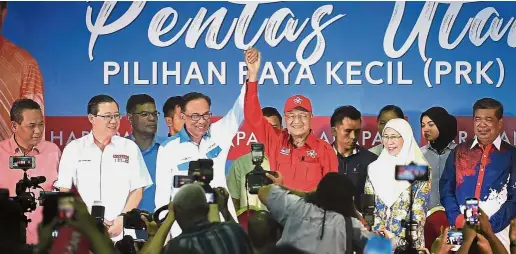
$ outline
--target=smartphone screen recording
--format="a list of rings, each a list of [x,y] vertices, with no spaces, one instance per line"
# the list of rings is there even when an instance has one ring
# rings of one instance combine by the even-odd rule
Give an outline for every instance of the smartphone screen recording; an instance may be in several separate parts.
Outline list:
[[[466,223],[473,225],[478,224],[479,220],[479,203],[478,199],[474,198],[469,198],[466,200],[466,204],[465,215]]]

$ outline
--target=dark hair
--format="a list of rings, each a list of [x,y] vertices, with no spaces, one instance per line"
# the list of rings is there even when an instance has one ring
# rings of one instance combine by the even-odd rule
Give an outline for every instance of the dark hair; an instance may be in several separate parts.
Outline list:
[[[170,117],[175,110],[178,105],[181,109],[184,108],[184,101],[182,96],[174,96],[169,98],[168,98],[163,107],[163,113],[165,117]]]
[[[23,111],[26,110],[38,110],[42,111],[40,105],[36,102],[30,99],[17,99],[13,104],[10,111],[10,120],[20,124],[23,122]]]
[[[141,105],[149,103],[151,103],[155,105],[155,101],[152,97],[147,94],[136,94],[138,95],[133,95],[128,99],[126,107],[126,112],[129,113],[134,113],[134,112],[136,109],[137,105]]]
[[[271,244],[275,244],[278,240],[278,231],[280,227],[278,223],[271,217],[269,212],[261,210],[253,213],[249,219],[248,224],[248,235],[251,242],[256,249],[261,249]]]
[[[91,98],[89,102],[88,101],[87,112],[88,114],[97,115],[99,110],[99,104],[104,103],[114,103],[119,107],[118,103],[110,96],[108,95],[100,94],[102,95],[97,95]]]
[[[2,10],[7,9],[7,1],[0,1],[0,10]]]
[[[504,113],[503,105],[498,101],[492,98],[484,98],[475,102],[473,106],[473,115],[475,115],[476,110],[481,109],[496,109],[495,114],[498,119],[502,119],[503,117],[503,111]]]
[[[361,120],[361,113],[355,107],[348,105],[344,106],[341,106],[336,109],[331,117],[330,124],[331,122],[331,127],[335,127],[336,125],[341,123],[344,119],[344,118],[348,118],[352,120]]]
[[[356,217],[357,215],[354,204],[353,199],[355,191],[354,186],[350,178],[345,175],[334,172],[330,172],[323,177],[319,183],[316,190],[315,199],[316,205],[325,210],[336,212],[346,217]],[[339,202],[335,202],[335,200],[339,200]]]
[[[276,108],[270,107],[264,107],[263,109],[262,107],[262,112],[263,116],[268,117],[270,117],[275,116],[279,118],[280,124],[282,121],[282,117],[278,110]]]
[[[377,117],[378,120],[382,114],[388,112],[394,112],[398,118],[400,118],[404,119],[405,117],[405,116],[401,108],[395,105],[387,105],[381,109]]]
[[[211,98],[201,93],[195,92],[191,92],[186,94],[183,97],[182,111],[184,112],[185,110],[186,105],[191,101],[199,99],[205,99],[209,106],[211,106]]]

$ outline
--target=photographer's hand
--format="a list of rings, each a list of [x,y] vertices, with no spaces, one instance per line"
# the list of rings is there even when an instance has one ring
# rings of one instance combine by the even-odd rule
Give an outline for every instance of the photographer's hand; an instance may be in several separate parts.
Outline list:
[[[277,171],[274,172],[277,174],[277,177],[276,177],[273,175],[269,173],[266,173],[266,177],[267,177],[271,180],[272,180],[273,183],[279,185],[283,185],[283,177],[281,173]]]
[[[436,239],[432,245],[431,249],[431,253],[440,254],[446,254],[450,252],[453,247],[452,245],[447,244],[447,237],[449,229],[448,227],[442,227],[441,225],[441,235]]]
[[[230,221],[235,222],[233,216],[229,213],[228,206],[229,193],[228,192],[225,188],[221,187],[218,187],[214,189],[217,201],[217,204],[220,212],[223,216],[226,222]]]
[[[119,216],[114,220],[112,225],[108,228],[108,232],[111,237],[115,237],[121,234],[122,233],[123,225],[123,216]]]
[[[53,239],[52,233],[54,230],[58,230],[57,225],[61,223],[61,219],[59,217],[55,217],[49,224],[45,225],[44,226],[41,222],[38,226],[38,234],[39,242],[37,248],[37,253],[46,253],[46,252],[52,245],[52,237]]]
[[[482,245],[479,240],[478,246],[479,244],[479,248],[483,248],[485,252],[489,253],[490,249],[495,253],[499,253],[501,254],[508,253],[504,246],[495,234],[493,230],[492,229],[489,219],[487,215],[483,210],[479,208],[479,224],[480,232],[485,239],[487,239],[487,242],[490,246],[490,248],[488,248]],[[481,236],[477,236],[480,240]],[[484,244],[485,245],[486,241]]]

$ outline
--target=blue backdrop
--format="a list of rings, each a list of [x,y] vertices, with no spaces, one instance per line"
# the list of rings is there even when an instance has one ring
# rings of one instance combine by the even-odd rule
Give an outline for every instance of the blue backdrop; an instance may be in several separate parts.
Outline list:
[[[471,115],[471,107],[475,100],[484,97],[494,97],[504,104],[508,115],[513,115],[516,105],[513,99],[516,75],[513,71],[516,67],[516,23],[513,17],[516,13],[516,3],[486,2],[464,3],[452,27],[440,25],[454,16],[445,14],[452,6],[443,3],[429,7],[430,12],[424,11],[423,16],[435,11],[427,38],[423,41],[416,40],[405,54],[398,58],[385,52],[384,38],[394,38],[394,49],[399,50],[413,29],[424,7],[425,2],[410,2],[405,4],[404,14],[396,34],[387,31],[393,14],[401,11],[394,2],[277,2],[259,4],[252,18],[244,38],[245,44],[250,42],[266,19],[282,8],[289,8],[294,19],[299,19],[298,28],[306,19],[310,19],[296,40],[283,39],[275,48],[261,36],[254,46],[261,50],[264,62],[272,62],[279,84],[267,79],[261,88],[260,97],[262,104],[282,108],[286,97],[298,93],[308,95],[313,102],[316,115],[330,115],[338,105],[353,104],[366,115],[376,115],[381,107],[387,104],[397,104],[406,112],[413,126],[419,126],[419,113],[432,105],[440,105],[457,115]],[[176,36],[188,19],[194,18],[202,7],[207,10],[205,20],[217,11],[227,9],[226,17],[220,26],[217,42],[221,42],[230,29],[232,20],[240,17],[245,4],[222,2],[148,2],[131,23],[121,30],[99,36],[92,51],[93,59],[89,59],[89,46],[92,33],[87,26],[88,21],[95,25],[104,2],[10,2],[3,30],[4,36],[27,50],[37,59],[43,74],[45,85],[46,115],[51,116],[78,116],[86,114],[86,104],[93,95],[104,93],[113,96],[125,109],[125,102],[132,93],[148,93],[156,99],[160,107],[168,97],[194,91],[200,91],[212,97],[214,115],[222,115],[231,107],[239,92],[239,62],[243,61],[242,50],[235,45],[235,36],[221,49],[207,48],[205,41],[209,27],[202,33],[194,48],[187,47],[185,42],[190,25],[181,37],[170,46],[158,47],[149,40],[148,31],[154,16],[165,7],[172,8],[177,12],[177,22],[174,28],[160,37],[163,42]],[[314,31],[312,22],[322,24],[340,14],[345,16],[336,19],[318,34],[325,40],[325,49],[318,61],[309,66],[314,78],[314,85],[306,78],[294,85],[300,67],[295,54],[301,42]],[[171,71],[178,61],[181,65],[181,77],[178,85],[174,77],[169,77],[167,86],[161,80],[162,71],[157,72],[158,81],[156,85],[135,85],[133,67],[128,74],[129,85],[124,84],[124,60],[131,66],[138,61],[140,79],[152,79],[152,63],[160,66],[167,61]],[[217,78],[210,84],[201,85],[195,78],[185,86],[186,75],[192,63],[197,63],[205,83],[208,83],[208,62],[220,68],[222,61],[226,64],[226,85],[221,85]],[[478,29],[475,22],[482,22],[481,15],[496,10],[495,14],[486,16],[486,23],[479,36],[490,35],[492,22],[503,18],[501,28],[508,27],[504,34],[488,36],[483,45],[475,46],[470,38]],[[448,42],[454,42],[470,19],[474,19],[470,30],[454,49],[444,49],[439,42],[439,32],[451,30]],[[362,85],[349,85],[346,80],[346,64],[355,61],[362,61],[362,67],[351,67],[363,73],[353,78],[362,81]],[[470,62],[472,69],[470,74],[473,84],[467,84],[464,79],[456,82],[455,75],[459,61]],[[105,24],[112,24],[128,11],[131,1],[115,4]],[[436,85],[435,61],[445,61],[452,67],[449,75],[443,76],[441,85]],[[367,64],[374,61],[384,62],[384,67],[374,67],[371,75],[376,79],[385,79],[382,85],[369,84],[364,73]],[[334,67],[340,60],[344,63],[337,73],[344,84],[340,85],[333,79],[332,84],[327,84],[328,62]],[[118,63],[121,69],[118,75],[110,77],[108,85],[104,84],[105,61]],[[492,65],[486,73],[494,81],[492,86],[482,79],[477,85],[477,61],[482,67],[491,61]],[[419,44],[426,44],[426,57],[432,58],[429,69],[431,88],[424,82],[425,62],[419,50]],[[284,78],[278,62],[286,66],[291,62],[295,62],[288,81],[289,85],[283,84]],[[323,5],[332,6],[333,11],[325,17],[312,19],[314,12]],[[414,80],[412,85],[397,85],[398,62],[402,62],[403,78]],[[393,85],[387,85],[388,61],[393,62]],[[305,50],[305,59],[313,52],[316,46],[315,37]],[[504,80],[497,89],[501,66],[497,59],[503,64]],[[166,134],[165,124],[160,122],[160,134]],[[88,5],[92,8],[91,20],[87,16]],[[285,27],[286,19],[279,28],[279,34]],[[164,27],[171,23],[170,18],[164,21]]]

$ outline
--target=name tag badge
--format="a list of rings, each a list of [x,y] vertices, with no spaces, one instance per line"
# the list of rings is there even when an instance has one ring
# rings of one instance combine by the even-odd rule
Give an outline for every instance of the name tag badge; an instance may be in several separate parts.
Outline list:
[[[124,154],[114,154],[113,157],[114,161],[120,163],[127,163],[128,165],[129,161],[129,156]]]

